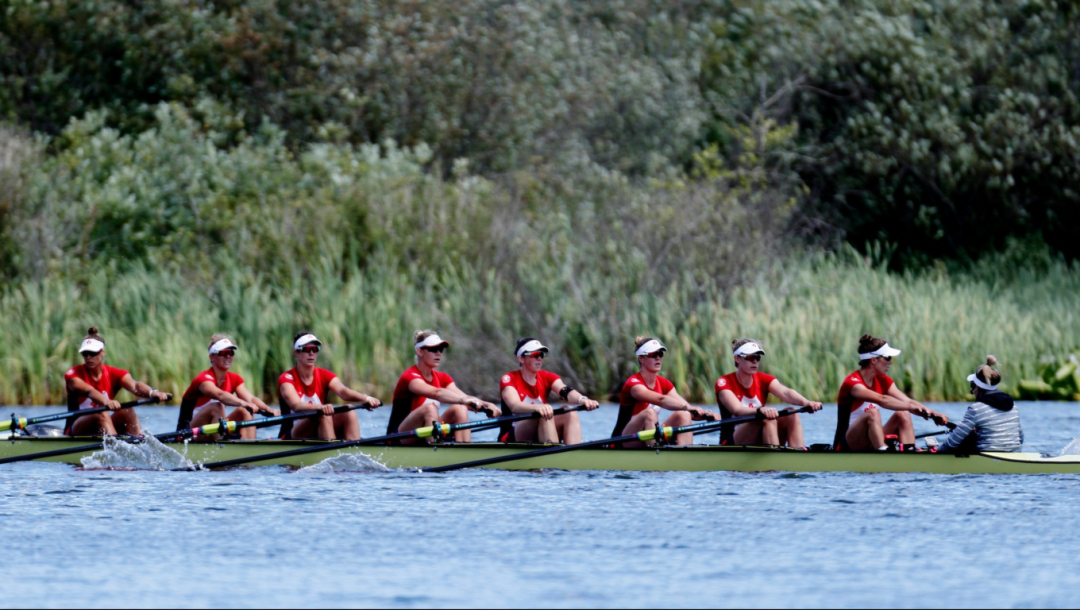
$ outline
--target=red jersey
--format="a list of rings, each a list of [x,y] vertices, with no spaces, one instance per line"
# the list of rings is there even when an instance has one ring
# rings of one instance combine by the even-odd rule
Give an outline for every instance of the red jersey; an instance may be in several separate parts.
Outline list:
[[[558,375],[542,369],[537,374],[536,385],[530,385],[525,381],[520,370],[507,373],[500,379],[500,396],[506,387],[513,387],[517,390],[520,400],[527,404],[547,404],[553,383],[561,379]]]
[[[195,411],[209,405],[222,403],[204,394],[199,387],[203,382],[209,381],[224,392],[235,394],[238,387],[244,383],[243,377],[235,373],[227,372],[223,382],[219,385],[211,368],[199,374],[190,384],[182,397],[177,429],[181,430],[189,427]]]
[[[636,385],[643,385],[646,389],[657,392],[662,395],[666,395],[674,389],[673,383],[665,378],[658,376],[656,378],[655,386],[651,387],[646,384],[640,373],[636,373],[627,380],[622,388],[620,400],[620,405],[625,407],[633,405],[631,417],[636,416],[649,407],[651,403],[636,401],[631,394],[631,389]]]
[[[873,386],[867,386],[860,373],[856,371],[845,378],[839,392],[837,401],[841,417],[848,416],[865,404],[873,404],[855,399],[850,392],[855,386],[862,385],[877,393],[885,395],[894,384],[893,380],[885,375],[880,375],[875,378]]]
[[[281,388],[286,385],[291,385],[296,391],[302,403],[321,406],[329,403],[330,384],[333,379],[337,378],[336,374],[322,368],[314,367],[312,380],[310,385],[304,385],[296,368],[291,369],[279,376],[278,383],[280,408],[283,415],[292,413],[291,409],[286,403],[281,394]],[[286,421],[281,424],[279,435],[283,439],[291,438],[291,432],[294,422]]]
[[[92,378],[84,365],[77,365],[67,371],[64,376],[65,380],[74,379],[80,379],[111,400],[115,399],[122,386],[121,381],[125,376],[130,375],[128,371],[107,365],[103,365],[100,378],[96,380]],[[91,400],[87,392],[69,391],[68,398],[69,411],[101,407],[105,406]]]
[[[432,371],[432,380],[429,381],[423,377],[417,366],[413,366],[403,372],[394,389],[391,415],[388,423],[387,434],[396,433],[401,423],[409,414],[429,401],[437,405],[437,401],[415,394],[409,390],[409,384],[416,379],[422,380],[429,385],[435,388],[447,388],[454,382],[450,375],[436,370]]]
[[[720,391],[725,390],[731,391],[742,405],[752,408],[764,406],[769,395],[769,387],[775,377],[761,372],[755,373],[749,387],[742,387],[737,378],[737,373],[733,372],[718,379],[714,387],[718,405],[722,410],[727,411],[720,401]]]

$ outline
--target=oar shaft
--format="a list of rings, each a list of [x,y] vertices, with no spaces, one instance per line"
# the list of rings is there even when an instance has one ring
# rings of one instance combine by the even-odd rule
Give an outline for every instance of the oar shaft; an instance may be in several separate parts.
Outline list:
[[[315,417],[322,414],[322,410],[312,410],[254,420],[242,421],[243,422],[229,421],[221,422],[175,432],[175,436],[208,436],[221,433],[223,424],[225,428],[224,433],[233,433],[241,429],[253,427],[260,428],[276,425],[289,421],[293,421]],[[342,405],[334,407],[334,414],[342,414],[356,409],[363,408],[364,405]]]
[[[655,440],[658,432],[667,440],[685,432],[702,433],[712,432],[724,426],[735,425],[759,420],[758,415],[722,420],[707,421],[679,427],[665,427],[646,430],[637,433],[571,445],[558,446],[513,454],[425,469],[424,472],[433,473],[441,472],[550,455],[591,447],[637,441],[646,442]],[[778,414],[781,417],[812,410],[808,407],[782,411]]]
[[[539,417],[536,413],[526,414],[453,424],[441,424],[421,428],[411,431],[351,441],[346,441],[318,446],[306,447],[263,455],[215,462],[201,465],[205,469],[243,465],[257,462],[280,459],[313,453],[331,451],[353,447],[379,444],[412,438],[423,439],[434,436],[437,426],[444,437],[461,430],[479,430]],[[581,410],[582,406],[572,406],[554,410],[556,415]]]
[[[107,407],[97,407],[95,408],[70,411],[32,418],[21,418],[15,417],[5,421],[0,421],[0,431],[6,431],[13,428],[14,421],[16,429],[24,430],[27,426],[48,422],[75,418],[105,412],[111,410]],[[158,402],[158,400],[147,398],[120,404],[121,409],[130,408]]]

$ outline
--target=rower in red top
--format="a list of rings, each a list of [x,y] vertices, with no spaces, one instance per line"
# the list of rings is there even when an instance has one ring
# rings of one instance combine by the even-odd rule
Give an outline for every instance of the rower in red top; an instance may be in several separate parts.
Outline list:
[[[744,338],[733,341],[733,353],[736,371],[721,377],[715,383],[716,398],[723,419],[756,415],[763,419],[738,425],[734,430],[725,427],[721,433],[721,444],[733,443],[743,445],[785,445],[795,448],[805,447],[803,430],[798,414],[789,415],[779,419],[777,409],[765,406],[770,394],[791,405],[812,408],[815,412],[821,410],[823,404],[805,398],[794,390],[786,387],[775,377],[758,371],[760,363],[765,354],[758,341]]]
[[[885,435],[897,435],[899,442],[907,448],[914,449],[915,435],[911,416],[912,412],[926,419],[932,419],[940,425],[948,424],[948,417],[929,408],[905,395],[886,374],[891,366],[893,357],[899,355],[901,351],[891,347],[882,339],[865,334],[860,339],[859,348],[860,368],[845,378],[838,395],[838,421],[834,444],[834,449],[849,449],[857,451],[888,449]],[[895,412],[883,426],[881,407]]]
[[[639,364],[639,372],[631,376],[625,383],[621,391],[619,416],[611,436],[627,435],[654,428],[659,420],[658,412],[660,407],[675,412],[665,420],[663,425],[673,427],[689,425],[692,420],[702,420],[707,418],[720,419],[716,413],[691,405],[680,396],[672,383],[659,375],[662,365],[662,360],[667,350],[657,339],[646,337],[637,337],[635,341],[636,353]],[[692,444],[693,434],[688,432],[676,435],[676,445]],[[625,447],[640,447],[643,443],[636,441],[625,443]]]
[[[124,389],[141,398],[157,398],[161,403],[171,399],[171,395],[152,388],[147,384],[135,381],[128,371],[105,364],[105,342],[97,327],[91,327],[80,345],[79,352],[85,364],[72,367],[64,375],[67,393],[69,411],[74,412],[84,409],[107,407],[112,411],[74,417],[65,432],[73,436],[130,434],[141,435],[142,431],[141,425],[134,409],[122,409],[120,403],[115,399],[120,389]]]
[[[506,373],[500,380],[500,390],[503,410],[518,414],[538,413],[540,418],[520,421],[513,425],[506,424],[500,434],[500,440],[507,442],[526,442],[557,443],[576,444],[582,442],[581,425],[576,412],[554,415],[553,409],[548,402],[549,398],[556,395],[573,404],[583,405],[589,411],[598,408],[599,402],[588,398],[567,384],[556,374],[543,370],[544,359],[549,349],[533,337],[518,339],[515,346],[515,352],[519,365],[519,370]]]
[[[239,422],[252,420],[257,411],[274,417],[281,413],[272,409],[249,391],[240,375],[229,371],[238,348],[227,334],[216,334],[211,337],[208,351],[211,368],[198,374],[187,389],[182,398],[177,430],[199,427],[225,419]],[[256,439],[256,428],[241,428],[240,433],[242,439],[251,440]],[[199,436],[194,440],[201,441],[216,441],[219,435]],[[225,406],[237,407],[225,418]]]
[[[329,400],[329,394],[333,393],[345,401],[367,404],[371,409],[382,405],[381,401],[344,385],[337,375],[327,370],[314,366],[323,343],[313,334],[305,331],[294,336],[293,350],[296,366],[280,376],[278,381],[279,397],[282,413],[322,410],[322,415],[282,424],[280,438],[287,439],[359,440],[361,436],[359,423],[355,411],[335,415],[333,406]]]
[[[493,418],[501,415],[500,409],[491,403],[466,394],[459,389],[448,374],[435,370],[442,363],[442,356],[449,343],[441,339],[434,331],[426,330],[414,333],[415,366],[404,371],[396,385],[393,396],[393,406],[386,434],[410,431],[439,422],[448,424],[468,422],[468,411],[478,412],[485,411]],[[455,431],[455,442],[471,442],[471,430]],[[440,405],[448,405],[440,419],[439,410]],[[417,439],[405,439],[402,443],[411,444]]]

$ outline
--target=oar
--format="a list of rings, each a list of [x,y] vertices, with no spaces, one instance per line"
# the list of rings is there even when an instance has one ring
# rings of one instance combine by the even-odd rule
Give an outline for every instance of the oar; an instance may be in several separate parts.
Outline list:
[[[940,430],[935,432],[927,433],[915,436],[915,440],[930,437],[934,437],[940,435],[947,434],[956,428],[957,424],[949,422],[951,423],[946,424],[946,430]]]
[[[258,462],[278,459],[313,453],[330,451],[358,446],[381,444],[386,442],[412,438],[423,439],[434,436],[445,437],[461,430],[481,430],[495,427],[508,423],[538,418],[538,413],[525,414],[454,424],[441,424],[420,428],[410,431],[350,441],[346,441],[301,448],[274,453],[202,464],[203,469],[217,468],[242,465]],[[578,405],[559,408],[553,411],[556,415],[578,411],[584,407]],[[186,468],[177,470],[191,470]]]
[[[242,422],[225,421],[225,429],[230,432],[243,428],[250,427],[260,428],[275,425],[283,422],[321,415],[321,411],[305,411],[292,414]],[[104,440],[96,443],[20,456],[0,458],[0,464],[28,461],[98,450],[103,446]],[[153,438],[160,441],[175,439],[189,438],[198,434],[208,435],[220,433],[222,426],[221,422],[200,427],[157,434]],[[366,405],[344,405],[335,408],[335,413],[343,413],[356,408],[362,408]],[[144,442],[141,437],[132,437],[128,442],[137,443]]]
[[[660,427],[631,434],[571,445],[558,446],[513,454],[424,469],[423,472],[442,472],[555,454],[590,447],[636,441],[656,441],[658,434],[664,441],[686,432],[699,433],[709,433],[721,427],[762,420],[756,413],[755,415],[719,420],[707,421],[679,427]],[[813,412],[812,408],[808,406],[797,409],[787,409],[779,412],[778,418],[802,412]]]
[[[31,425],[54,421],[81,417],[87,415],[95,414],[105,412],[111,410],[107,407],[99,407],[95,408],[71,411],[33,418],[19,418],[12,414],[11,419],[7,421],[0,422],[0,432],[10,430],[22,430]],[[120,404],[120,408],[123,409],[159,402],[158,398],[147,398]]]

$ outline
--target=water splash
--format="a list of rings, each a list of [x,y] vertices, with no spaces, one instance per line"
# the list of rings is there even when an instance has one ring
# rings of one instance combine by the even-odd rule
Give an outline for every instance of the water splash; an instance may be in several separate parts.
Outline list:
[[[297,473],[304,474],[323,474],[339,472],[387,472],[391,470],[374,459],[362,453],[343,453],[324,460],[311,466],[301,468]]]
[[[1061,456],[1072,455],[1080,455],[1080,438],[1074,438],[1060,453]]]
[[[163,444],[148,433],[140,442],[129,443],[115,438],[106,438],[102,450],[81,459],[84,470],[171,470],[177,468],[190,468],[195,465],[182,454]]]

